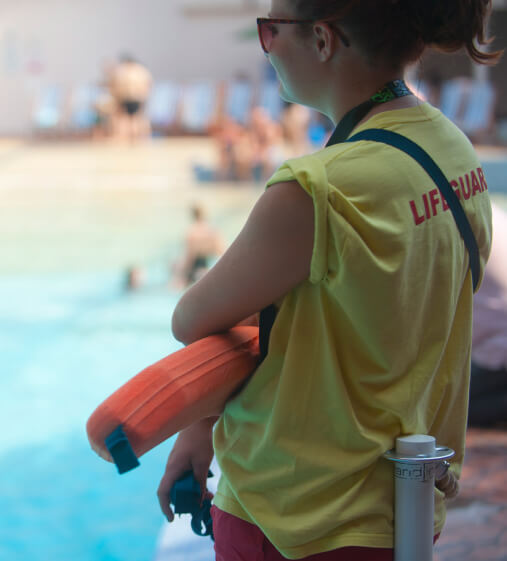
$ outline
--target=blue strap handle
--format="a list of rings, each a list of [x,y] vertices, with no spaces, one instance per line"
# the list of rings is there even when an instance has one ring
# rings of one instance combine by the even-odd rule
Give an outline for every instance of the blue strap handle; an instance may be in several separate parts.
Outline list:
[[[194,475],[193,471],[189,470],[182,475],[174,484],[170,491],[170,501],[173,505],[175,514],[188,514],[192,515],[191,526],[194,533],[200,536],[209,536],[214,540],[212,524],[211,509],[211,502],[208,498],[201,503],[201,491],[200,486]],[[209,470],[208,477],[213,477],[213,473]]]
[[[455,192],[446,177],[431,157],[420,146],[403,135],[385,129],[367,129],[349,138],[346,142],[353,142],[363,140],[383,143],[399,149],[409,155],[419,163],[435,183],[448,204],[460,233],[468,250],[474,292],[476,291],[480,277],[480,259],[478,246],[470,224]]]
[[[140,464],[123,429],[120,424],[105,440],[105,444],[111,455],[120,475],[125,473],[139,466]]]

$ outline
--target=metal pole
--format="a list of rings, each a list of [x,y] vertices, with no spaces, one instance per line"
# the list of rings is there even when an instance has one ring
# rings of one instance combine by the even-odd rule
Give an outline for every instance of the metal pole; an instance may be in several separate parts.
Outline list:
[[[395,492],[394,519],[395,549],[394,561],[433,561],[434,514],[434,495],[435,473],[438,467],[447,459],[454,455],[454,451],[445,447],[436,447],[435,437],[424,435],[412,435],[396,439],[396,449],[386,452],[385,458],[394,462]]]

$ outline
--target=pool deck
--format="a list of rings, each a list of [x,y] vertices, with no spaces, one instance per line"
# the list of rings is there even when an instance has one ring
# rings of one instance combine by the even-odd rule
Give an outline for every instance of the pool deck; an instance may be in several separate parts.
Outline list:
[[[446,525],[436,547],[435,561],[507,561],[507,430],[489,430],[469,429],[467,436],[467,449],[458,498],[450,502]]]

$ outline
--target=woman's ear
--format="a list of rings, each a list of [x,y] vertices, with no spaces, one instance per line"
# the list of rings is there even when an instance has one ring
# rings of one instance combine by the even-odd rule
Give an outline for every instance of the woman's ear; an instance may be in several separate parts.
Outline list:
[[[323,62],[327,62],[333,55],[337,45],[336,36],[331,27],[326,23],[318,23],[313,26],[314,40],[315,47],[320,61]]]

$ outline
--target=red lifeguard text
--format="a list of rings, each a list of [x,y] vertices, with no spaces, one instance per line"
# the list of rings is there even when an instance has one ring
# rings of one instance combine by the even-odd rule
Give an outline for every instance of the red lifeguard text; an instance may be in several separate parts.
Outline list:
[[[449,207],[441,194],[439,189],[435,187],[422,195],[421,199],[409,201],[410,208],[414,219],[415,225],[419,225],[437,215],[438,213],[449,210]],[[454,190],[459,200],[467,200],[488,189],[483,170],[479,168],[472,170],[456,180],[453,180],[449,183]]]

